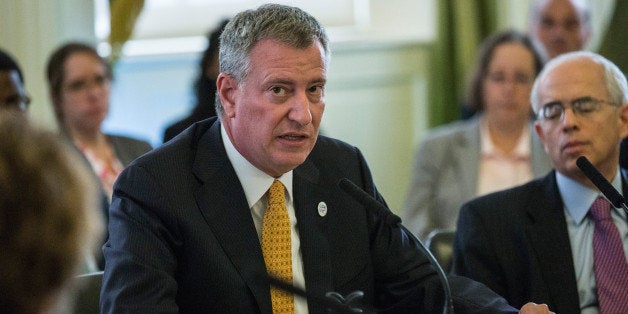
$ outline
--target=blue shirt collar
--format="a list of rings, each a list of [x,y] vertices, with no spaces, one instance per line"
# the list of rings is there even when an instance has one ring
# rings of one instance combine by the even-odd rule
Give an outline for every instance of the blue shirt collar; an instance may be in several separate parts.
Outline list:
[[[556,171],[556,180],[561,198],[568,213],[572,218],[576,225],[580,225],[584,219],[591,205],[598,196],[604,196],[597,190],[591,189]],[[622,183],[619,166],[611,183],[616,190],[623,194],[622,187]]]

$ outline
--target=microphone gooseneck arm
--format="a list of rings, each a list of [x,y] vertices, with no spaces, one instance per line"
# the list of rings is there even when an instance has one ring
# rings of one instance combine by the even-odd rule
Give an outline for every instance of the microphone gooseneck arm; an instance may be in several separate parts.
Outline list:
[[[576,164],[585,175],[600,191],[612,204],[616,208],[623,208],[628,218],[628,205],[623,197],[612,185],[590,162],[585,156],[581,156],[576,160]]]
[[[391,213],[386,218],[387,221],[395,223],[400,228],[415,241],[428,258],[430,262],[436,269],[439,278],[443,287],[445,298],[443,309],[443,313],[448,314],[453,314],[454,312],[451,290],[446,274],[433,255],[413,233],[409,231],[406,227],[402,225],[399,218]],[[347,178],[343,178],[339,180],[338,184],[341,189],[355,200],[362,204],[368,210],[390,212],[386,207]]]
[[[359,298],[364,294],[360,291],[354,292],[345,297],[336,292],[329,292],[323,297],[309,293],[304,290],[273,276],[266,274],[261,275],[263,280],[268,282],[272,286],[283,291],[305,298],[309,302],[313,302],[325,306],[327,313],[363,313],[362,309],[356,307],[352,305],[352,301]]]

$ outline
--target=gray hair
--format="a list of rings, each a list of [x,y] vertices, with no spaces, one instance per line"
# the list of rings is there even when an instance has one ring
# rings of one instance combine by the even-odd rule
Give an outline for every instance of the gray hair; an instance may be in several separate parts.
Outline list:
[[[538,114],[540,103],[538,92],[540,82],[554,69],[561,64],[578,59],[587,59],[598,64],[603,67],[605,83],[607,89],[613,101],[620,104],[624,104],[628,103],[628,84],[625,76],[621,70],[613,63],[599,54],[586,51],[577,51],[560,55],[549,61],[534,82],[530,96],[530,100],[534,113]]]
[[[240,83],[245,80],[250,69],[250,52],[259,41],[265,39],[272,39],[292,47],[302,49],[309,47],[317,40],[321,43],[325,53],[324,65],[328,65],[331,53],[328,47],[329,40],[324,28],[314,17],[298,8],[279,4],[265,4],[254,10],[248,10],[238,13],[226,26],[220,38],[219,55],[220,71],[231,75]],[[219,117],[224,112],[218,96],[216,95],[216,110]]]

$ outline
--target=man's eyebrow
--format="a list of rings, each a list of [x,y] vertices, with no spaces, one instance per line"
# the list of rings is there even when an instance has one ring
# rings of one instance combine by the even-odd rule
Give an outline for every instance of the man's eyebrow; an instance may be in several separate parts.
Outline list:
[[[542,107],[547,105],[554,104],[562,104],[563,102],[559,100],[552,100],[541,104]]]

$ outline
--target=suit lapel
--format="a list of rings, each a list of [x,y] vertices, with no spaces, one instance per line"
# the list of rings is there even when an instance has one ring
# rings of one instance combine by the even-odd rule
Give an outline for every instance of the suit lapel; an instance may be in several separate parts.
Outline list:
[[[537,262],[543,281],[543,288],[547,289],[547,293],[554,307],[551,309],[559,313],[574,313],[579,312],[579,301],[571,248],[561,197],[558,190],[555,178],[555,172],[551,171],[543,180],[542,191],[533,191],[541,196],[527,203],[526,208],[527,216],[525,221],[528,238],[536,255]]]
[[[628,182],[627,178],[628,172],[626,169],[620,168],[620,173],[622,181],[622,195],[625,199],[628,192]]]
[[[196,157],[193,167],[193,172],[199,180],[200,184],[195,194],[198,206],[210,228],[225,252],[248,286],[255,297],[262,312],[271,312],[270,295],[268,286],[261,275],[267,274],[258,237],[246,198],[232,165],[228,160],[220,135],[220,123],[216,122],[211,127],[209,131],[203,134],[199,141]]]
[[[323,186],[319,180],[319,171],[309,159],[293,171],[294,200],[295,212],[297,219],[297,228],[300,239],[300,247],[304,268],[304,274],[307,292],[312,295],[323,297],[327,291],[333,291],[333,271],[328,240],[324,233],[326,222],[325,216],[318,213],[319,203],[335,199],[330,191],[333,187]],[[321,305],[311,301],[307,303],[311,312],[325,311],[325,308],[317,308]]]

